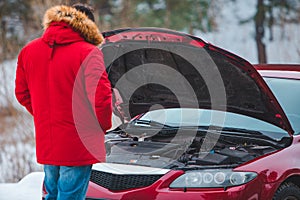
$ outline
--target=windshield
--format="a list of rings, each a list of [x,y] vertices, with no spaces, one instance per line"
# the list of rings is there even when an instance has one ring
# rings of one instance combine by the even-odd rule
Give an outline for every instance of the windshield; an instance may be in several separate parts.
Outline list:
[[[294,131],[295,131],[295,135],[300,133],[300,108],[299,104],[300,94],[300,80],[293,79],[275,78],[264,78],[266,82],[271,89],[278,101],[282,107],[290,122]]]
[[[271,124],[258,119],[238,114],[226,112],[201,109],[177,108],[171,109],[163,109],[151,111],[146,113],[138,119],[140,120],[147,121],[153,121],[173,127],[202,126],[215,126],[227,128],[244,129],[253,131],[257,131],[274,135],[286,135],[286,131],[278,127]],[[225,119],[216,121],[220,123],[217,124],[211,123],[217,120],[212,120],[214,116],[221,116]],[[134,122],[138,123],[138,120]]]

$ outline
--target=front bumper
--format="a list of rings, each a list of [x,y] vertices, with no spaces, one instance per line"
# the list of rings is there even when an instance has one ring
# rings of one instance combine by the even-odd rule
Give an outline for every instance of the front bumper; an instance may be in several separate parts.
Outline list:
[[[270,199],[268,197],[262,196],[263,184],[259,177],[255,179],[244,185],[228,188],[215,188],[193,189],[173,189],[169,188],[170,183],[185,172],[182,171],[170,171],[167,173],[152,184],[146,187],[134,188],[123,190],[111,190],[94,183],[90,182],[88,191],[87,198],[94,199],[124,200],[179,200],[183,199],[196,200],[224,200],[228,199],[233,200],[238,200],[242,199],[249,200]]]

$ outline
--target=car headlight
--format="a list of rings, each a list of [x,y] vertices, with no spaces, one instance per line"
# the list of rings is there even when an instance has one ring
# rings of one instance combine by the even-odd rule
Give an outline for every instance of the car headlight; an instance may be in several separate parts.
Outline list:
[[[244,184],[254,179],[257,175],[255,172],[241,172],[233,171],[230,169],[220,169],[216,170],[197,170],[185,171],[187,172],[176,179],[170,184],[170,188],[208,188],[227,187],[236,186]]]

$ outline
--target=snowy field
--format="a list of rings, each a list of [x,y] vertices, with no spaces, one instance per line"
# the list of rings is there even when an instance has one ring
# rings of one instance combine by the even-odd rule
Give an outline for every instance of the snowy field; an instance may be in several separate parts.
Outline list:
[[[0,130],[0,200],[8,200],[29,199],[31,200],[40,199],[41,191],[41,184],[43,176],[42,167],[35,162],[35,150],[33,126],[31,115],[22,112],[13,118],[8,118],[2,119]],[[237,22],[255,14],[255,1],[235,1],[239,4],[237,6],[227,7],[222,10],[222,16],[217,20],[218,26],[218,31],[213,33],[199,34],[196,35],[208,42],[225,49],[244,58],[252,63],[257,63],[256,47],[254,39],[254,23],[249,23],[241,25]],[[286,25],[283,31],[278,28],[274,28],[274,41],[271,42],[266,39],[267,47],[267,57],[269,63],[300,63],[300,48],[298,44],[300,44],[300,26]],[[14,106],[19,110],[24,111],[17,103],[14,98],[14,85],[16,60],[6,62],[0,66],[0,107],[6,104],[8,100],[12,101]]]

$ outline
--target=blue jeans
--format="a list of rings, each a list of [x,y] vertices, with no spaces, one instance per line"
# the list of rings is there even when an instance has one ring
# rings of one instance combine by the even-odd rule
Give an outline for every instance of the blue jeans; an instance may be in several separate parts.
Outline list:
[[[44,165],[44,169],[45,175],[44,182],[45,188],[48,193],[45,198],[47,200],[84,200],[87,191],[89,179],[90,179],[91,169],[92,165],[82,166],[62,166]]]

